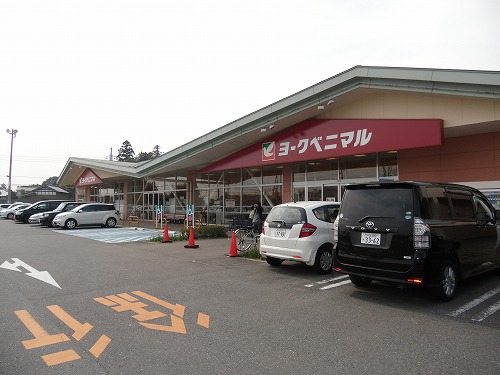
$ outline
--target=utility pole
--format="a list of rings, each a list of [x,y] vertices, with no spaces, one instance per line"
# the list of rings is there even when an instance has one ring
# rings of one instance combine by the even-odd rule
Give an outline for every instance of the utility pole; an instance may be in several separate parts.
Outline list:
[[[12,164],[13,144],[13,140],[16,136],[18,130],[14,129],[9,130],[7,128],[6,132],[11,135],[11,140],[10,159],[9,171],[8,190],[8,203],[12,203],[11,200],[12,191],[11,190],[12,170]]]

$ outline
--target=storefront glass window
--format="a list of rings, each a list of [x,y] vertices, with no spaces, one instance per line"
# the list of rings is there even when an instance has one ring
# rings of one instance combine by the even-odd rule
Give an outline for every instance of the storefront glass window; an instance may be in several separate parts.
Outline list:
[[[293,181],[296,182],[305,182],[306,167],[306,163],[304,162],[293,163]]]
[[[376,165],[376,154],[374,153],[372,154],[362,154],[350,156],[342,157],[340,159],[340,169],[341,179],[349,179],[376,178],[376,172],[377,174]]]
[[[233,170],[229,170],[224,172],[224,186],[229,187],[240,186],[241,184],[241,169],[237,169]]]
[[[187,188],[187,177],[177,176],[177,180],[176,189],[179,190],[186,190]]]
[[[307,162],[307,181],[327,181],[338,180],[338,159],[334,159],[326,160],[319,160]]]
[[[397,152],[386,152],[384,153],[379,153],[378,156],[379,160],[378,161],[378,175],[379,179],[388,178],[393,178],[398,176]]]
[[[293,190],[293,197],[294,201],[304,201],[305,199],[305,187],[295,187]]]
[[[226,188],[225,191],[225,200],[224,204],[225,206],[226,212],[239,212],[240,210],[241,203],[240,194],[240,188]]]
[[[339,202],[340,200],[338,194],[338,185],[324,185],[323,188],[323,200],[328,201],[332,201]]]
[[[242,212],[244,212],[250,209],[257,201],[261,202],[261,186],[252,186],[250,187],[243,187],[242,190]]]
[[[262,171],[263,169],[263,184],[275,184],[282,183],[282,179],[283,167],[280,165],[273,165],[269,166],[263,166]]]
[[[208,173],[204,173],[206,174],[200,174],[196,175],[196,187],[197,189],[201,189],[208,188],[209,186],[209,178]]]
[[[256,167],[254,168],[244,168],[242,171],[242,181],[243,185],[260,185],[261,183],[261,169],[260,167]]]
[[[273,206],[277,205],[282,203],[282,185],[280,184],[273,185],[263,186],[263,198],[262,202],[263,209],[265,213],[269,213],[269,212]]]
[[[209,191],[209,200],[208,223],[212,224],[223,225],[223,196],[224,188],[210,188]]]
[[[221,186],[222,188],[223,184],[223,175],[222,171],[217,171],[213,172],[210,172],[209,175],[209,187],[211,188]]]
[[[322,188],[320,187],[308,187],[307,192],[308,190],[308,201],[318,201],[322,200]]]

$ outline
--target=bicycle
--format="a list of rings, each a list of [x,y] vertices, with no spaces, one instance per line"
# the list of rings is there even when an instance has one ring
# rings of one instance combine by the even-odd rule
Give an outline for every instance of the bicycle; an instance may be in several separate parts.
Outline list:
[[[236,239],[236,245],[237,249],[240,253],[244,253],[249,250],[252,245],[257,245],[260,239],[260,233],[255,233],[252,226],[245,228],[240,228],[235,231]]]

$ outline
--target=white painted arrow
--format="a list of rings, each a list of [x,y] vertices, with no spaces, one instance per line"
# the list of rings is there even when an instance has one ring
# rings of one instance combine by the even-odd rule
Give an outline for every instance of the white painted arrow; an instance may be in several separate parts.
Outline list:
[[[27,275],[52,285],[60,289],[62,289],[58,284],[47,271],[39,271],[25,263],[17,258],[11,258],[15,263],[11,263],[7,261],[0,265],[0,268],[3,268],[15,271],[22,272],[17,267],[22,267],[28,271],[26,274]]]

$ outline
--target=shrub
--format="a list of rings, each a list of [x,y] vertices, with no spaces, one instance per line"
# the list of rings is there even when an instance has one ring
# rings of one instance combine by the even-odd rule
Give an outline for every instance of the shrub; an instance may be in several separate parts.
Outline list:
[[[261,256],[259,251],[256,245],[252,245],[247,251],[241,253],[241,256],[246,258],[255,259],[263,259]]]
[[[194,228],[194,235],[195,239],[221,238],[228,238],[227,229],[223,226],[203,226],[199,228]],[[183,228],[175,235],[169,236],[171,241],[184,241],[189,240],[190,228],[185,229]],[[149,238],[149,242],[163,242],[163,234]]]

